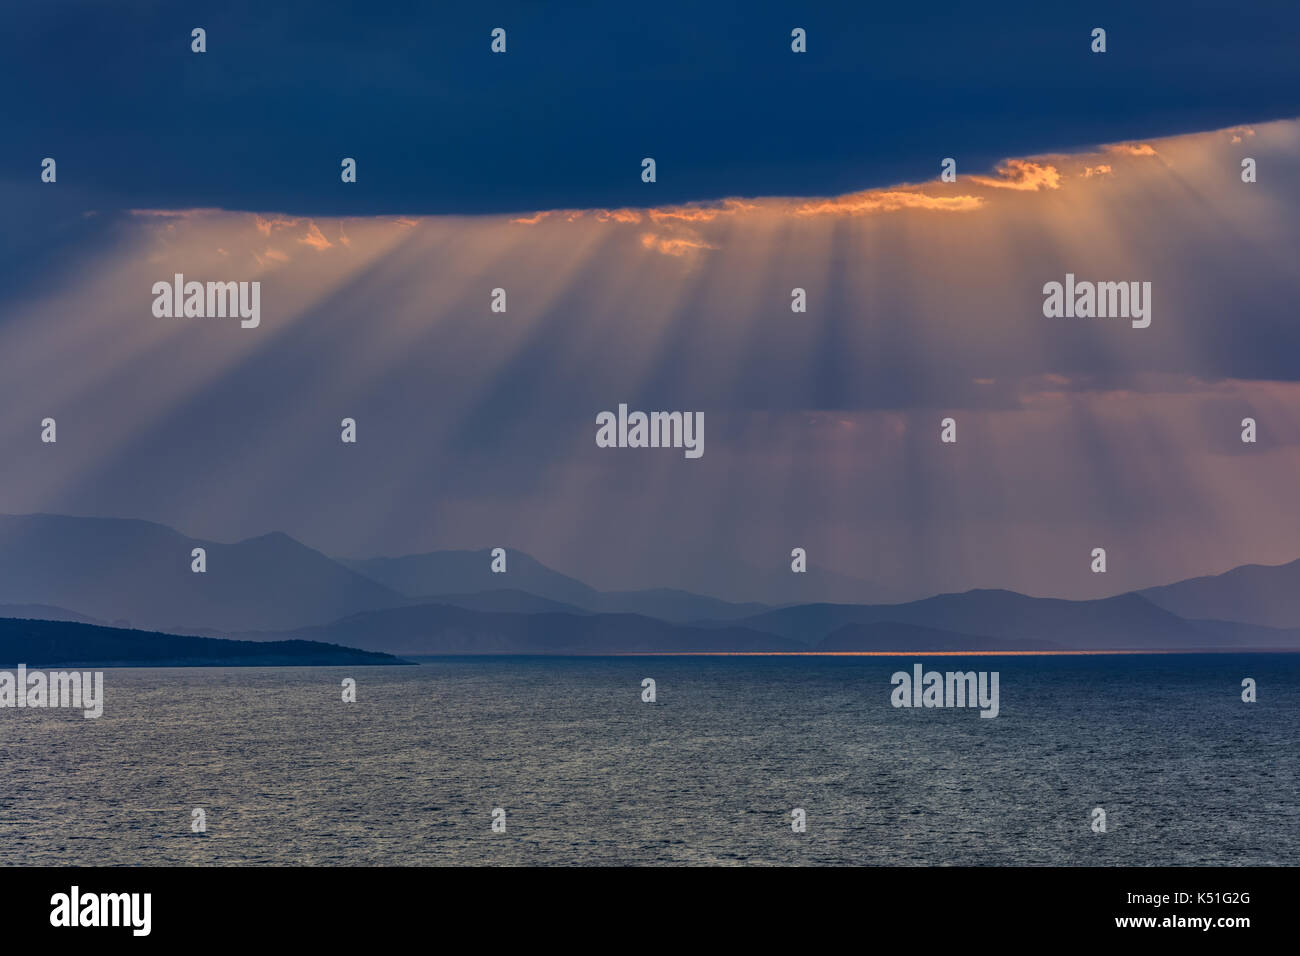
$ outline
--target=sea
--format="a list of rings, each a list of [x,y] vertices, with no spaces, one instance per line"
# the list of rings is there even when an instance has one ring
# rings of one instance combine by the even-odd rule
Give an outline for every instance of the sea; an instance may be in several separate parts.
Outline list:
[[[444,657],[401,667],[105,668],[104,714],[95,720],[69,710],[0,709],[0,857],[6,865],[1076,865],[1095,866],[1300,864],[1300,654],[976,655],[894,656]],[[999,714],[990,720],[974,708],[893,707],[891,675],[917,663],[934,670],[998,672]],[[1255,683],[1256,702],[1241,699],[1247,678]],[[355,703],[342,699],[348,679],[355,681]],[[644,701],[646,678],[654,680],[654,702]]]

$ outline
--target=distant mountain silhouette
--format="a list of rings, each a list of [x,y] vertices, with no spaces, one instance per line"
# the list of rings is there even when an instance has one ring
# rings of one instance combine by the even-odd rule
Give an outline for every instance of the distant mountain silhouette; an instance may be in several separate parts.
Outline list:
[[[881,649],[881,642],[937,643],[943,648],[1056,646],[1075,649],[1189,649],[1215,647],[1300,647],[1300,561],[1276,567],[1247,566],[1222,574],[1098,600],[1035,598],[1004,590],[976,590],[901,603],[804,602],[784,607],[731,602],[674,588],[603,592],[545,566],[522,551],[507,548],[508,572],[494,575],[489,550],[449,551],[358,561],[336,561],[278,532],[227,545],[190,537],[153,522],[49,515],[0,516],[0,616],[136,628],[217,638],[244,634],[257,639],[318,633],[338,643],[400,652],[435,653],[441,650],[537,653],[606,653],[622,650],[776,650],[787,648]],[[788,594],[872,590],[862,581],[810,569],[808,578],[764,569],[773,603]],[[194,547],[207,551],[207,572],[199,575],[189,569]]]
[[[676,623],[719,623],[771,610],[770,606],[759,604],[732,604],[703,596],[671,589],[652,589],[640,591],[593,592],[581,606],[546,598],[523,590],[500,588],[492,590],[461,594],[430,594],[416,604],[440,603],[474,610],[510,613],[541,613],[550,611],[580,614],[599,613],[628,613],[657,618]]]
[[[1142,590],[1140,594],[1158,606],[1186,618],[1227,620],[1278,628],[1300,628],[1300,560],[1277,566],[1245,565],[1218,575],[1193,578],[1168,585]]]
[[[439,551],[395,557],[380,557],[362,560],[343,560],[344,565],[393,590],[414,598],[450,594],[465,594],[506,589],[519,590],[552,600],[581,607],[598,592],[581,582],[549,568],[522,551],[507,549],[507,572],[494,574],[491,570],[491,549]]]
[[[4,516],[0,516],[0,604],[49,604],[104,621],[168,631],[278,629],[331,621],[352,612],[407,603],[404,597],[278,532],[229,545],[187,537],[165,526],[139,520],[86,518],[49,515]],[[206,548],[207,573],[191,572],[191,552],[194,547]]]
[[[349,614],[435,600],[480,610],[638,613],[673,621],[733,619],[767,610],[766,604],[740,605],[672,589],[603,593],[541,564],[522,551],[508,549],[508,573],[492,574],[489,551],[451,551],[363,561],[336,561],[278,532],[230,544],[189,537],[165,526],[143,520],[49,515],[0,515],[0,605],[13,604],[12,616],[129,626],[214,636],[232,631],[279,630],[330,622]],[[207,572],[198,575],[189,568],[194,547],[205,548]]]
[[[817,603],[896,603],[925,595],[912,590],[904,592],[868,579],[839,572],[810,561],[805,573],[792,574],[790,551],[786,550],[765,555],[761,562],[748,560],[754,555],[739,555],[725,562],[718,562],[705,555],[682,555],[680,562],[671,568],[665,568],[660,583],[674,589],[707,594],[731,604],[759,602],[771,606]]]
[[[1256,648],[1277,648],[1300,649],[1300,628],[1277,628],[1231,621],[1205,620],[1188,621],[1189,626],[1197,630],[1210,635],[1224,646],[1236,646]]]
[[[1240,635],[1204,622],[1194,624],[1158,607],[1136,593],[1089,601],[1035,598],[1004,590],[975,590],[896,605],[852,605],[818,604],[782,608],[736,622],[742,626],[779,635],[812,646],[846,625],[897,623],[970,635],[980,635],[1001,639],[1041,641],[1072,649],[1133,649],[1190,648],[1240,645]]]
[[[588,609],[612,613],[629,613],[655,617],[680,623],[733,621],[773,609],[771,605],[752,602],[734,603],[678,589],[659,588],[645,590],[598,592],[599,598],[587,605]]]
[[[406,663],[393,656],[329,644],[297,640],[264,642],[226,640],[96,626],[72,622],[0,618],[0,665],[11,667],[21,663],[33,667],[108,666],[112,665],[151,666],[388,665]]]
[[[518,614],[475,611],[443,604],[429,604],[356,614],[328,625],[243,637],[266,639],[299,639],[334,642],[406,655],[453,653],[596,654],[636,652],[739,651],[773,651],[802,649],[797,642],[754,630],[729,626],[693,627],[630,614],[584,614],[562,613]]]
[[[34,604],[0,604],[0,618],[12,618],[86,623],[104,625],[110,625],[110,622],[103,621],[50,605]]]
[[[433,601],[485,610],[509,612],[523,609],[517,592],[524,592],[571,608],[595,612],[640,614],[676,622],[737,619],[770,609],[771,605],[752,603],[738,604],[673,588],[602,592],[546,566],[523,551],[507,549],[507,572],[492,573],[490,549],[471,551],[439,551],[392,558],[385,557],[342,561],[346,566],[395,591],[424,602]],[[470,600],[469,595],[495,595]]]
[[[523,590],[500,588],[500,589],[461,594],[443,594],[431,595],[413,604],[443,604],[475,611],[510,613],[536,613],[559,612],[577,614],[592,613],[585,608],[539,596]]]

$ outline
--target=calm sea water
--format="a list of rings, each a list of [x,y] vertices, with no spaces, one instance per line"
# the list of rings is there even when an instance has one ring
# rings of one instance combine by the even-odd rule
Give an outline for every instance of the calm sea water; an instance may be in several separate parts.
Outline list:
[[[402,668],[107,669],[105,714],[95,721],[64,711],[0,710],[0,846],[5,864],[1125,864],[1300,864],[1300,655],[1197,655],[1136,657],[700,658],[449,658]],[[1001,716],[982,720],[977,710],[895,709],[889,703],[891,672],[910,669],[915,659],[936,670],[999,670]],[[1092,833],[1089,812],[1100,805],[1108,815],[1108,833]],[[341,703],[341,679],[358,680],[358,703]],[[1259,702],[1240,701],[1242,677],[1257,679]],[[190,833],[191,810],[206,809],[207,834]],[[792,833],[790,810],[807,810],[807,833]],[[659,701],[642,703],[640,681],[655,678]],[[495,807],[506,809],[506,833],[490,830]]]

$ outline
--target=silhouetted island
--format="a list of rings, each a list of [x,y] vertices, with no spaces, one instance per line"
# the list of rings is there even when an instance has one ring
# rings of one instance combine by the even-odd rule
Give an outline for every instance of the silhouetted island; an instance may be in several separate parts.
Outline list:
[[[108,627],[75,622],[8,618],[0,620],[0,666],[23,664],[33,667],[72,666],[265,666],[393,665],[411,663],[392,655],[307,640],[250,641],[184,636],[157,632]]]

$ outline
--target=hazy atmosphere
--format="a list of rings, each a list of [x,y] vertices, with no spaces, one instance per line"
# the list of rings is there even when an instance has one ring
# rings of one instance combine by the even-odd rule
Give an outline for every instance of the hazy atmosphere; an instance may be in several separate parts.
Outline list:
[[[867,582],[880,597],[910,597],[980,586],[1086,598],[1300,555],[1300,514],[1292,506],[1300,443],[1295,321],[1300,124],[1291,120],[1004,161],[991,170],[958,167],[954,184],[932,178],[832,197],[721,198],[684,205],[533,211],[516,215],[323,217],[214,209],[69,209],[62,255],[7,299],[0,334],[0,476],[5,511],[147,518],[224,543],[280,530],[332,556],[354,558],[449,549],[518,548],[599,588],[679,587],[739,599],[761,599],[765,573],[788,573],[791,548],[805,547],[811,567]],[[623,403],[632,409],[703,411],[703,454],[596,447],[596,415]],[[224,318],[156,318],[151,287],[174,277],[261,281],[259,326]],[[1117,319],[1044,317],[1044,286],[1067,277],[1151,283],[1148,327]],[[1249,185],[1238,174],[1245,154],[1268,173]],[[1107,548],[1107,574],[1089,572],[1092,548]],[[58,420],[58,444],[38,441],[45,417]],[[1258,443],[1240,441],[1244,417],[1258,420]],[[356,420],[356,444],[339,442],[341,419]],[[792,289],[806,290],[806,313],[791,312]],[[955,420],[956,443],[939,441],[945,417]],[[504,289],[506,312],[492,312],[493,289]]]

